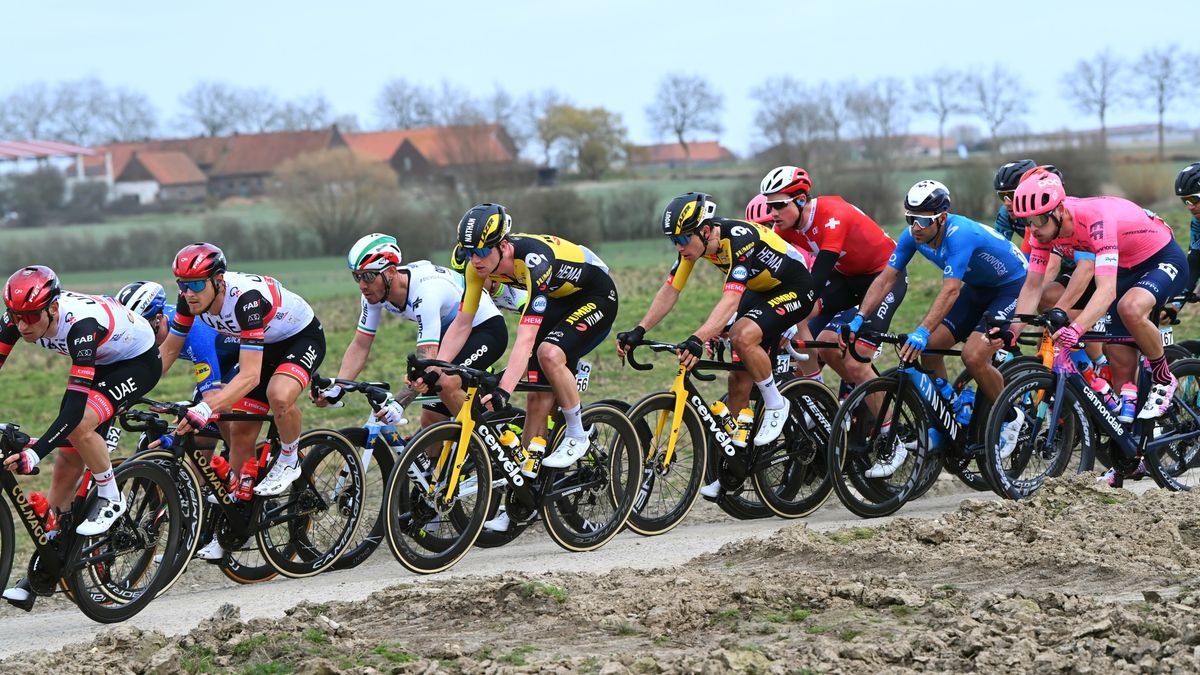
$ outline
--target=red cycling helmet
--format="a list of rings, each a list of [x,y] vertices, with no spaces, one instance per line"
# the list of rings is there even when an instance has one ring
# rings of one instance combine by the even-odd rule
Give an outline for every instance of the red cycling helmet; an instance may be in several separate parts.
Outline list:
[[[1012,214],[1021,219],[1048,213],[1062,204],[1065,197],[1065,191],[1061,177],[1043,167],[1035,167],[1023,175],[1012,199]]]
[[[17,271],[9,277],[4,290],[4,303],[10,311],[23,313],[38,312],[48,307],[59,295],[61,290],[59,280],[54,271],[45,266],[28,266]]]
[[[761,194],[754,197],[746,206],[745,214],[748,221],[761,224],[770,224],[773,220],[771,213],[767,206],[767,197]]]
[[[799,167],[787,165],[775,168],[762,179],[760,186],[760,193],[765,195],[769,194],[782,193],[794,198],[802,193],[807,195],[812,187],[811,179],[806,171]]]
[[[211,244],[203,242],[198,242],[184,247],[177,254],[174,260],[173,271],[176,277],[182,279],[206,279],[226,271],[227,265],[225,256],[219,248]]]

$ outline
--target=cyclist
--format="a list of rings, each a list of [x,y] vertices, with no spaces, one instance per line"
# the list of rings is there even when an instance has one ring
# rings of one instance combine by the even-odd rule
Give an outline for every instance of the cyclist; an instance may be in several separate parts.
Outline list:
[[[532,296],[521,315],[514,345],[496,393],[489,399],[493,408],[504,408],[515,386],[526,376],[531,383],[548,382],[553,392],[529,392],[523,442],[547,433],[547,420],[556,399],[563,411],[566,424],[563,442],[541,462],[549,468],[566,468],[582,457],[590,442],[582,423],[580,399],[575,376],[577,362],[607,337],[618,308],[618,294],[605,263],[589,249],[554,236],[511,233],[512,219],[502,205],[483,202],[469,209],[458,223],[457,242],[471,259],[465,271],[466,286],[460,309],[443,339],[437,357],[441,361],[458,354],[469,338],[473,321],[483,302],[485,280],[489,279],[525,290]]]
[[[273,411],[281,442],[281,453],[264,479],[254,488],[255,494],[268,496],[282,493],[301,473],[297,451],[302,422],[301,412],[296,402],[325,356],[325,339],[322,326],[307,302],[271,277],[228,271],[225,255],[217,246],[200,242],[183,247],[175,257],[173,268],[180,291],[169,334],[162,346],[164,374],[179,355],[192,326],[197,321],[239,340],[238,373],[210,399],[193,404],[175,432],[188,434],[209,424],[219,411],[230,410],[257,413]],[[252,458],[261,423],[241,422],[229,425],[230,469],[237,472],[246,460]],[[221,559],[225,552],[215,538],[197,554],[207,560]]]
[[[862,315],[865,326],[877,332],[886,331],[907,290],[907,276],[900,276],[878,306],[870,314],[860,314],[859,305],[872,282],[885,268],[896,244],[872,219],[855,206],[836,196],[810,197],[811,179],[805,170],[794,166],[780,166],[768,173],[761,182],[760,189],[773,216],[775,231],[786,241],[801,250],[810,250],[815,256],[811,268],[812,283],[821,308],[807,323],[808,332],[819,340],[836,341],[841,326]],[[869,380],[875,375],[871,364],[859,362],[835,348],[818,350],[821,360],[830,365],[848,386]]]
[[[717,205],[708,194],[692,192],[676,197],[668,204],[662,217],[663,232],[677,249],[677,260],[644,316],[633,329],[617,335],[617,351],[622,358],[630,345],[636,344],[667,315],[674,306],[697,261],[703,258],[716,266],[726,275],[722,297],[704,322],[678,348],[679,361],[691,369],[700,358],[706,341],[722,333],[731,314],[738,317],[727,333],[746,370],[730,377],[728,405],[733,410],[745,409],[749,402],[751,381],[757,386],[763,400],[762,421],[753,441],[756,446],[773,442],[783,430],[791,405],[778,390],[769,353],[778,344],[782,333],[808,315],[814,302],[811,278],[801,254],[774,232],[759,224],[716,216]],[[708,498],[719,496],[720,484],[717,480],[700,490]]]
[[[962,361],[976,381],[980,393],[994,401],[1003,386],[1003,378],[991,362],[997,348],[985,339],[985,318],[1009,316],[1016,305],[1017,296],[1025,281],[1026,260],[1017,247],[991,228],[960,215],[950,213],[951,197],[948,188],[936,180],[921,180],[908,191],[903,202],[907,224],[887,267],[874,281],[861,304],[861,313],[873,312],[915,254],[919,252],[943,271],[943,285],[921,323],[911,331],[900,351],[902,361],[911,361],[927,348],[945,349],[963,341]],[[890,457],[883,457],[865,473],[867,477],[876,478],[891,476],[906,461],[908,448],[899,442]],[[922,357],[922,362],[944,380],[949,380],[943,357]],[[860,313],[848,325],[850,343],[865,323]]]
[[[1026,224],[1023,219],[1012,217],[1011,210],[1012,197],[1023,173],[1037,166],[1033,159],[1022,159],[1002,165],[997,171],[994,178],[994,188],[1001,204],[995,220],[994,229],[1011,242],[1014,234],[1023,240],[1026,234]]]
[[[1175,183],[1175,192],[1191,215],[1189,248],[1187,254],[1189,277],[1186,290],[1194,293],[1200,277],[1200,161],[1184,167],[1177,176]],[[1167,315],[1162,318],[1173,320],[1183,305],[1172,303],[1167,309]]]
[[[489,292],[496,307],[501,310],[515,313],[519,315],[523,313],[529,296],[528,291],[508,284],[497,282],[489,278],[484,280],[484,289]],[[465,276],[465,271],[470,257],[460,245],[456,244],[451,256],[451,268],[460,274]]]
[[[1146,419],[1161,416],[1168,408],[1178,382],[1169,370],[1158,328],[1151,319],[1169,298],[1182,292],[1186,284],[1187,259],[1173,238],[1172,230],[1157,215],[1125,199],[1114,197],[1077,198],[1066,196],[1061,178],[1041,168],[1031,170],[1022,180],[1014,196],[1014,214],[1026,219],[1034,237],[1029,273],[1018,304],[1018,314],[1035,309],[1046,263],[1052,248],[1074,252],[1077,267],[1064,296],[1070,296],[1094,278],[1096,287],[1092,297],[1071,324],[1055,333],[1055,342],[1070,347],[1076,344],[1085,327],[1092,325],[1107,314],[1112,317],[1109,333],[1121,336],[1127,333],[1150,362],[1152,370],[1151,392],[1137,418]],[[1113,343],[1106,348],[1115,389],[1135,379],[1136,351]],[[1013,335],[1019,333],[1021,325],[1016,323],[1009,329]]]
[[[156,386],[161,374],[159,353],[149,324],[108,297],[92,296],[62,290],[56,274],[46,266],[28,266],[11,274],[4,288],[4,303],[7,311],[0,319],[0,367],[19,339],[70,357],[72,363],[57,417],[31,447],[5,459],[5,469],[26,475],[62,441],[69,441],[92,473],[97,495],[85,518],[76,526],[76,533],[91,537],[107,531],[126,510],[126,504],[115,483],[106,436],[114,415]],[[2,595],[11,602],[25,609],[32,607],[32,595],[24,579]]]
[[[443,333],[456,315],[465,285],[461,276],[443,267],[421,260],[402,265],[402,255],[396,238],[376,232],[360,238],[348,252],[347,264],[360,290],[361,311],[355,335],[345,351],[338,373],[338,378],[355,380],[367,363],[383,310],[417,324],[416,352],[421,359],[431,359],[437,355]],[[472,324],[469,338],[454,359],[454,363],[485,369],[496,361],[507,348],[508,334],[503,320],[489,296],[482,299]],[[441,403],[426,405],[422,412],[421,425],[426,426],[442,420],[459,409],[465,396],[455,376],[444,376],[450,379],[440,388]],[[383,408],[377,415],[387,423],[395,425],[402,423],[402,405],[416,397],[414,390]],[[345,393],[335,385],[322,391],[316,400],[318,406],[336,403]]]

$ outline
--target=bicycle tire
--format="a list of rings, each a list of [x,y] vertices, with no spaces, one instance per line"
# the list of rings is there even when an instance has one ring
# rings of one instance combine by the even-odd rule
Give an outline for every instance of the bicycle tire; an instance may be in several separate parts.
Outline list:
[[[827,387],[813,380],[794,379],[781,386],[779,392],[791,402],[788,421],[778,439],[767,446],[756,448],[755,463],[751,473],[755,487],[764,504],[777,515],[791,519],[807,516],[822,506],[831,494],[833,488],[825,451],[832,429],[832,420],[838,409],[837,401]]]
[[[181,512],[184,525],[181,529],[181,535],[174,562],[167,569],[167,580],[159,591],[159,596],[170,590],[184,574],[196,550],[200,545],[205,510],[204,496],[201,487],[201,479],[196,473],[190,462],[182,461],[170,450],[162,449],[149,449],[137,453],[128,459],[113,459],[114,467],[125,461],[146,461],[154,463],[165,470],[174,478],[180,501]]]
[[[1160,487],[1173,491],[1191,491],[1200,485],[1200,440],[1191,439],[1157,447],[1147,446],[1144,458],[1145,467]],[[1182,434],[1200,430],[1200,425],[1195,421],[1194,414],[1200,412],[1200,360],[1190,358],[1178,360],[1171,364],[1171,370],[1179,382],[1170,407],[1163,416],[1154,421],[1154,425],[1167,434]]]
[[[859,517],[872,518],[891,515],[901,508],[913,492],[929,452],[927,435],[923,431],[927,426],[915,387],[904,386],[897,397],[896,375],[879,377],[857,386],[839,409],[835,416],[827,452],[834,492],[845,507]],[[889,441],[906,443],[906,458],[889,477],[869,478],[863,474],[881,458],[896,450],[882,446]],[[882,396],[878,415],[864,407],[869,396]],[[878,418],[890,418],[892,433],[882,434]]]
[[[723,512],[737,520],[750,520],[770,518],[776,515],[762,501],[751,480],[747,480],[736,490],[726,490],[716,499],[703,498],[707,501],[715,503]],[[719,447],[709,442],[708,447],[707,465],[704,483],[708,484],[718,479],[718,468],[722,460]],[[728,404],[728,394],[723,394],[719,400]],[[752,403],[755,399],[756,391],[752,390],[751,397]]]
[[[643,467],[642,448],[634,426],[619,408],[605,404],[591,404],[581,412],[582,424],[589,434],[590,442],[588,451],[571,466],[559,469],[544,469],[538,480],[543,487],[540,510],[546,531],[560,547],[574,552],[595,550],[610,541],[626,524],[633,507]]]
[[[387,443],[377,438],[369,453],[366,449],[367,430],[361,427],[350,427],[338,431],[344,436],[362,453],[365,474],[364,479],[366,494],[363,513],[363,526],[350,545],[334,565],[335,570],[351,569],[363,563],[372,555],[384,538],[383,495],[387,480],[395,464],[395,453]]]
[[[1074,396],[1069,388],[1064,389],[1055,447],[1038,449],[1036,445],[1044,432],[1042,421],[1053,405],[1053,396],[1057,374],[1047,371],[1029,371],[1010,382],[1002,390],[988,417],[984,434],[988,465],[998,494],[1006,499],[1021,499],[1029,496],[1041,488],[1046,479],[1062,475],[1075,453],[1076,434],[1087,425],[1077,419],[1081,409],[1074,404]],[[1001,457],[1000,437],[1008,411],[1019,408],[1025,416],[1015,449],[1006,457]]]
[[[392,472],[384,495],[385,533],[389,547],[397,561],[407,569],[418,574],[432,574],[451,568],[468,553],[480,534],[492,500],[492,479],[491,462],[480,438],[473,433],[470,438],[464,468],[469,464],[475,481],[474,493],[467,497],[455,497],[448,509],[437,490],[431,497],[409,475],[410,467],[415,475],[420,472],[413,464],[426,455],[426,447],[432,445],[441,453],[445,443],[456,444],[461,434],[461,423],[450,421],[426,427],[412,437]],[[450,510],[461,507],[467,518],[450,518]],[[459,488],[472,476],[461,475]],[[441,542],[435,546],[428,544],[430,539]]]
[[[107,532],[93,537],[76,535],[66,557],[68,563],[65,576],[74,600],[83,614],[98,623],[113,623],[127,620],[145,608],[156,596],[166,577],[164,566],[153,566],[154,572],[129,579],[122,602],[101,602],[89,583],[104,579],[105,591],[115,588],[123,577],[113,575],[120,568],[112,562],[128,554],[141,558],[155,555],[160,543],[163,560],[174,560],[183,525],[178,494],[173,477],[156,464],[135,461],[124,463],[115,470],[115,480],[126,501],[128,509]],[[96,498],[94,490],[88,498],[88,505]]]
[[[485,527],[481,531],[474,545],[480,548],[496,548],[506,545],[516,539],[532,524],[532,520],[521,520],[511,519],[507,530],[502,532],[490,530]],[[505,482],[495,478],[493,482],[492,499],[493,503],[488,512],[487,519],[494,518],[499,512],[499,508],[504,507],[507,511],[512,495],[512,491]],[[452,512],[452,517],[458,517],[462,510],[456,510]]]
[[[254,502],[254,522],[264,522],[275,510],[287,520],[271,527],[260,527],[255,534],[260,548],[268,563],[289,579],[310,577],[332,567],[354,539],[361,524],[366,496],[362,463],[356,448],[341,434],[327,428],[304,432],[298,441],[302,473],[284,494],[276,497],[256,498]]]
[[[637,534],[648,536],[662,534],[676,527],[694,507],[707,471],[708,436],[695,409],[689,404],[684,405],[679,434],[671,464],[664,469],[662,463],[670,436],[671,420],[677,396],[670,392],[658,392],[644,397],[629,410],[628,416],[638,434],[643,454],[643,468],[633,509],[628,518],[628,527]]]
[[[6,501],[0,500],[0,583],[5,588],[9,587],[9,578],[11,574],[15,556],[15,528],[12,513]]]

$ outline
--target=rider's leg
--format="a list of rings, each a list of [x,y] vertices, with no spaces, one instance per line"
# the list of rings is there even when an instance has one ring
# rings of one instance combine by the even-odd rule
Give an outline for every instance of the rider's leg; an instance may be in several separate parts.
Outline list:
[[[990,346],[989,341],[985,339],[983,333],[977,331],[971,333],[964,342],[962,350],[962,358],[964,365],[976,382],[978,391],[989,400],[995,401],[1003,387],[1003,377],[993,364],[992,360],[997,350]]]
[[[778,409],[784,406],[783,399],[776,386],[770,357],[761,345],[763,338],[762,329],[750,319],[739,319],[730,330],[730,338],[742,361],[750,378],[754,381],[763,397],[764,404],[770,409]]]
[[[568,367],[567,355],[558,344],[543,341],[537,348],[537,356],[542,372],[549,381],[555,397],[563,411],[566,424],[566,435],[575,438],[584,438],[586,434],[582,426],[580,398],[573,370]]]
[[[741,409],[748,407],[753,381],[750,375],[745,371],[730,371],[728,379],[728,390],[727,407],[735,417]]]
[[[304,385],[289,374],[277,373],[270,378],[267,389],[268,402],[274,416],[281,444],[281,454],[280,461],[293,466],[299,461],[296,451],[302,427],[302,415],[300,409],[296,404],[304,389]]]
[[[927,349],[950,349],[957,341],[950,329],[944,324],[939,324],[931,333],[927,343]],[[935,375],[946,381],[950,381],[943,356],[939,355],[923,355],[921,359],[923,366],[934,371]]]
[[[92,406],[86,406],[82,420],[68,435],[69,442],[77,451],[83,462],[92,473],[100,495],[112,501],[118,500],[119,496],[112,474],[112,468],[107,445],[103,437],[96,433],[96,429],[100,424],[99,415]]]
[[[73,448],[60,448],[56,454],[52,475],[48,498],[50,505],[60,512],[69,511],[85,467],[82,458]]]
[[[529,392],[527,398],[527,410],[526,421],[523,431],[523,442],[527,448],[533,437],[538,436],[546,438],[548,431],[547,421],[555,402],[555,398],[553,392]]]

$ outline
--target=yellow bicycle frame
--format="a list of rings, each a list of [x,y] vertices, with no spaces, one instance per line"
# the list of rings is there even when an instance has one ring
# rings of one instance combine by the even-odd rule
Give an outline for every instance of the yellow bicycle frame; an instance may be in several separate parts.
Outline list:
[[[448,461],[453,453],[453,465],[442,500],[445,505],[449,506],[455,494],[467,452],[476,424],[473,418],[473,409],[472,404],[477,394],[477,386],[468,387],[464,401],[455,419],[461,426],[460,436],[457,445],[450,441],[444,442],[442,451],[435,466],[430,483],[430,491],[438,482],[439,478],[443,473]]]
[[[687,392],[684,384],[687,371],[686,367],[680,363],[675,380],[669,390],[675,397],[672,422],[666,451],[662,460],[662,465],[664,469],[670,466],[675,450],[682,421],[682,414],[687,402]],[[667,411],[661,411],[657,422],[654,439],[657,439],[665,426]],[[653,458],[655,451],[653,444],[645,461],[649,462]]]

